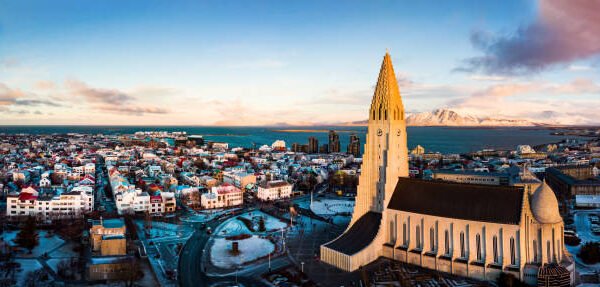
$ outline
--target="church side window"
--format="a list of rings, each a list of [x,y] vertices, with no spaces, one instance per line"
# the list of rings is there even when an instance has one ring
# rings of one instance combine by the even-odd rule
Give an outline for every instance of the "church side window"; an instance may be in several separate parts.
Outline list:
[[[420,226],[417,225],[416,228],[415,237],[416,235],[416,248],[419,249],[421,248],[421,237]]]
[[[497,236],[494,236],[493,239],[493,259],[494,263],[499,263],[498,248],[498,241]]]
[[[550,241],[547,241],[547,254],[548,262],[550,262],[551,248]]]
[[[448,255],[450,254],[449,241],[449,233],[447,229],[445,232],[445,254]]]
[[[465,245],[465,243],[464,232],[461,232],[460,235],[460,254],[462,258],[466,258]]]
[[[407,227],[406,223],[403,223],[403,242],[404,246],[407,246],[408,245],[407,232]]]
[[[479,234],[477,234],[476,237],[476,242],[477,256],[477,260],[480,261],[482,260],[481,240],[481,238]]]
[[[533,252],[534,262],[538,262],[539,258],[538,260],[538,248],[536,240],[533,240]]]
[[[430,230],[430,251],[434,252],[435,250],[435,231],[433,227],[431,227]]]
[[[513,237],[511,237],[510,240],[510,249],[511,265],[516,265],[516,256],[515,251],[516,253],[515,246],[515,241]]]

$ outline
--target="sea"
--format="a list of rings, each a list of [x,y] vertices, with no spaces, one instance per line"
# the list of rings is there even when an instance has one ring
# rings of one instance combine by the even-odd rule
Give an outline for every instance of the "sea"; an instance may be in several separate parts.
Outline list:
[[[334,130],[339,133],[341,148],[344,152],[349,141],[350,134],[354,133],[361,137],[361,147],[364,143],[367,128],[363,126],[322,126],[300,127],[233,127],[211,126],[0,126],[0,134],[61,134],[70,133],[93,134],[108,134],[113,135],[132,134],[138,131],[185,131],[189,135],[201,135],[208,141],[228,142],[231,147],[241,146],[246,147],[270,145],[277,140],[284,140],[289,148],[293,143],[308,144],[308,137],[315,136],[321,145],[328,142],[328,130]],[[427,152],[456,153],[466,153],[486,149],[515,149],[517,145],[537,145],[560,142],[566,139],[576,139],[583,140],[590,139],[574,136],[553,135],[550,133],[557,130],[534,127],[497,127],[491,128],[469,127],[407,127],[408,143],[409,149],[419,145],[423,146]]]

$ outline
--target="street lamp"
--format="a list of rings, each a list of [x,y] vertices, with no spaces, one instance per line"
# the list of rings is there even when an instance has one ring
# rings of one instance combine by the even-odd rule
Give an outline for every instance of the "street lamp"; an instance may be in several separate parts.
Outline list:
[[[304,273],[303,268],[303,267],[305,263],[303,262],[301,262],[301,272]]]

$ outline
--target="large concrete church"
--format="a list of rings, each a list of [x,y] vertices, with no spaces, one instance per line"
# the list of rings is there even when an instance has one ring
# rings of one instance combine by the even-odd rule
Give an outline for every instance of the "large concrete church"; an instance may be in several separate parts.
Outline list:
[[[564,246],[563,222],[559,213],[557,200],[552,190],[545,183],[529,192],[522,187],[481,185],[422,180],[409,178],[407,139],[404,109],[390,55],[385,53],[370,108],[367,135],[354,212],[349,226],[344,233],[332,241],[321,246],[321,260],[345,271],[354,271],[380,257],[384,257],[444,272],[486,280],[493,280],[502,272],[509,273],[530,284],[534,284],[545,274],[563,274],[561,278],[567,284],[573,284],[574,264]]]

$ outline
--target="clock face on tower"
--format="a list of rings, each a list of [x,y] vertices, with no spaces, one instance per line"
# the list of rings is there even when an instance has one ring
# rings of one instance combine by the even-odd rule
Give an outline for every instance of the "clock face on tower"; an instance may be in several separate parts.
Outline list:
[[[378,129],[377,134],[379,136],[381,136],[383,133],[381,129]]]

